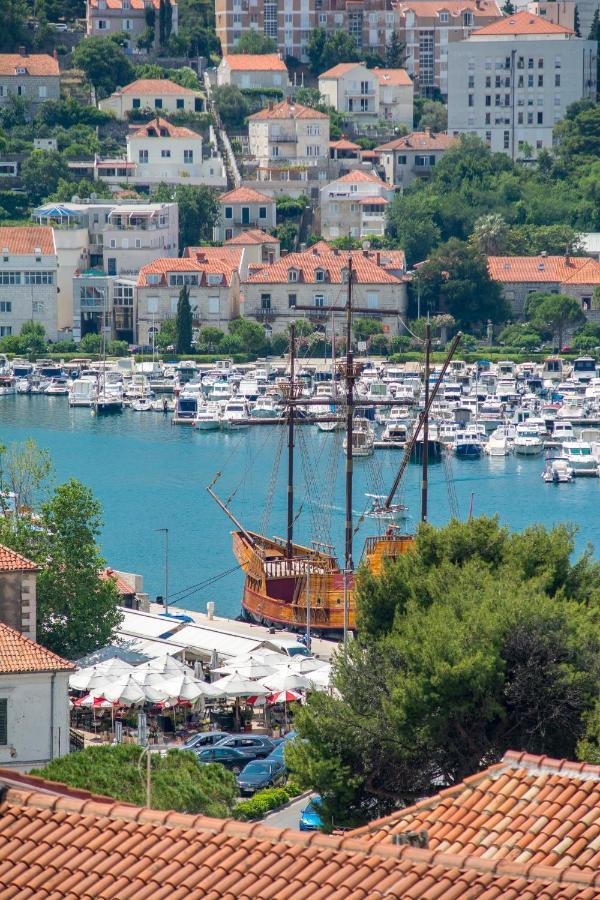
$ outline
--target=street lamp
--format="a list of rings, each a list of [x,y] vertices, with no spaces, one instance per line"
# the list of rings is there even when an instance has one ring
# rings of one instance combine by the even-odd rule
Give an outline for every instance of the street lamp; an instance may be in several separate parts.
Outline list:
[[[164,533],[165,539],[165,564],[164,568],[165,576],[165,584],[164,607],[166,613],[168,613],[168,567],[169,545],[169,529],[165,527],[166,528],[161,528],[155,529],[155,531]]]

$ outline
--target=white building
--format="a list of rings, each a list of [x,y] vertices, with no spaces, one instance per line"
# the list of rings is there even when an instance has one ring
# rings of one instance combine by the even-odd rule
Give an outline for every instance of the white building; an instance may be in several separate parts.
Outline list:
[[[384,168],[386,180],[390,183],[403,188],[418,178],[425,179],[431,177],[436,166],[450,148],[457,143],[457,138],[444,133],[434,133],[429,130],[421,132],[413,132],[375,148],[379,156],[379,162]]]
[[[34,321],[43,324],[48,339],[57,340],[57,276],[58,260],[53,231],[50,227],[25,226],[21,227],[0,227],[0,337],[19,334],[24,323]]]
[[[102,110],[114,113],[117,119],[126,119],[132,110],[148,110],[155,111],[159,114],[173,114],[179,112],[204,112],[204,96],[202,92],[189,89],[167,79],[141,79],[120,88],[107,98],[100,101],[98,105]]]
[[[259,191],[242,186],[219,196],[220,213],[219,222],[214,228],[213,240],[218,241],[228,241],[245,231],[252,229],[265,230],[275,228],[276,224],[276,203],[273,198]]]
[[[274,160],[283,160],[305,165],[316,165],[327,160],[329,156],[329,138],[330,130],[329,117],[323,113],[289,100],[275,104],[269,103],[268,107],[248,117],[249,127],[249,147],[251,155],[263,166]]]
[[[397,124],[405,124],[410,127],[413,121],[413,81],[404,69],[394,69],[368,68],[362,63],[340,63],[319,76],[318,84],[320,92],[332,107],[349,118],[359,121],[373,121],[379,119],[384,119]]]
[[[356,170],[350,172],[321,188],[320,195],[321,235],[326,241],[345,236],[356,238],[367,237],[371,235],[383,236],[385,232],[386,212],[387,205],[394,195],[394,186],[384,183],[375,173]]]
[[[146,203],[130,201],[87,200],[62,204],[47,204],[33,211],[34,220],[52,227],[59,261],[59,284],[60,290],[59,329],[70,329],[76,341],[88,331],[99,332],[101,319],[104,314],[109,318],[111,336],[131,341],[134,329],[133,312],[133,292],[141,268],[158,257],[175,257],[178,253],[178,207],[176,203]]]
[[[53,759],[68,754],[70,747],[68,689],[68,680],[74,666],[7,625],[0,623],[0,766],[27,769],[44,765]]]
[[[506,153],[514,159],[552,146],[552,134],[555,124],[562,119],[569,104],[584,98],[596,98],[596,42],[581,40],[569,29],[528,12],[521,12],[475,31],[467,40],[449,45],[448,131],[452,134],[469,133],[477,135],[495,151]]]
[[[234,85],[241,89],[246,88],[286,89],[289,79],[287,67],[279,54],[272,54],[225,54],[222,59],[217,69],[217,82],[218,86],[227,85]]]
[[[129,168],[125,181],[138,187],[142,186],[150,189],[161,182],[190,184],[195,185],[204,184],[215,187],[222,187],[227,185],[226,172],[220,155],[203,160],[203,140],[201,135],[188,128],[173,125],[164,119],[157,117],[127,136],[127,161],[135,168]],[[100,177],[107,178],[106,169]],[[118,183],[122,182],[123,178],[118,178]]]

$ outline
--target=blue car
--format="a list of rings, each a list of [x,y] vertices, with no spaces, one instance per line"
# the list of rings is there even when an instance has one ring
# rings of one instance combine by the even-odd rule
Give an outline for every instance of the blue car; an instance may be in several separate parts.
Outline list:
[[[321,829],[323,824],[320,814],[319,806],[320,798],[318,795],[311,799],[307,805],[301,812],[299,822],[299,830],[304,831],[315,831]]]

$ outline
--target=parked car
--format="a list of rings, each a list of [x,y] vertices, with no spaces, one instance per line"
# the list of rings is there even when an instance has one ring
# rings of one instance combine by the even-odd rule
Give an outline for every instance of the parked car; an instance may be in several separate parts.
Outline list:
[[[266,759],[269,761],[275,761],[285,765],[285,748],[288,743],[296,737],[297,732],[290,732],[282,738],[277,739],[273,742],[276,744],[275,748],[272,752]]]
[[[217,746],[221,747],[234,748],[242,752],[245,756],[246,760],[263,759],[267,757],[275,748],[273,742],[267,737],[262,735],[240,734],[229,734],[222,740],[218,742]]]
[[[250,795],[258,790],[270,787],[274,787],[284,783],[286,779],[286,769],[282,764],[269,758],[264,760],[254,760],[248,763],[237,778],[239,790],[242,795]]]
[[[232,771],[237,776],[247,764],[248,758],[241,752],[232,747],[210,747],[196,751],[199,764],[212,764],[217,763],[221,764]]]
[[[323,827],[323,823],[320,814],[319,805],[320,797],[315,795],[301,811],[299,822],[299,829],[302,831],[316,831]]]
[[[227,732],[215,731],[213,732],[200,732],[190,737],[183,745],[181,749],[186,750],[203,748],[217,744],[220,741],[229,736]]]

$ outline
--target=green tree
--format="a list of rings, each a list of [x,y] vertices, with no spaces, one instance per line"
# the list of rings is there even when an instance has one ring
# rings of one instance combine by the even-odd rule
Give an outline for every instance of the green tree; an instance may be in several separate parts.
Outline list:
[[[173,186],[162,183],[158,185],[154,197],[157,202],[177,202],[179,210],[179,248],[181,253],[185,247],[195,245],[208,240],[212,240],[213,234],[213,229],[219,218],[219,208],[217,193],[214,189],[203,186],[179,185]]]
[[[221,329],[213,326],[203,326],[200,330],[200,342],[206,349],[210,353],[216,352],[225,335]]]
[[[500,214],[495,213],[480,217],[475,223],[475,227],[472,236],[472,240],[479,250],[486,255],[496,256],[505,254],[508,238],[508,226]]]
[[[356,319],[353,325],[354,338],[358,341],[366,341],[374,335],[378,335],[383,333],[383,329],[381,323],[376,319],[365,317],[361,317]]]
[[[134,74],[133,67],[127,56],[119,45],[113,38],[95,37],[90,37],[79,43],[73,52],[72,61],[75,68],[82,69],[88,81],[94,87],[98,99],[108,96],[119,86],[124,86],[133,80]]]
[[[0,444],[0,511],[2,515],[0,519],[0,541],[18,550],[29,551],[28,531],[29,527],[29,515],[37,503],[52,472],[51,458],[48,451],[40,449],[31,438],[22,443],[12,444],[9,448]]]
[[[585,315],[579,302],[574,298],[567,295],[535,293],[529,296],[527,304],[527,313],[533,326],[543,331],[550,332],[553,338],[557,337],[558,349],[562,348],[565,333],[567,329],[574,330],[585,322]]]
[[[3,0],[2,7],[2,22],[3,26],[0,32],[0,51],[5,53],[14,51],[19,45],[31,46],[31,34],[27,28],[27,19],[29,12],[25,0]]]
[[[510,227],[505,235],[504,252],[508,255],[539,255],[544,252],[550,255],[582,255],[583,251],[579,236],[573,226],[562,224],[555,224],[551,225],[519,225]]]
[[[157,348],[165,350],[170,346],[175,347],[177,338],[176,325],[176,319],[169,319],[161,322],[160,329],[155,342]]]
[[[581,37],[580,26],[580,19],[578,7],[579,6],[575,5],[574,16],[574,30],[577,37]]]
[[[150,753],[151,769],[151,808],[199,814],[222,818],[232,815],[237,795],[236,778],[221,765],[200,765],[194,753],[189,751],[169,750],[165,755]],[[136,745],[94,746],[54,760],[35,774],[42,777],[67,784],[72,787],[111,797],[118,801],[142,806],[146,805],[145,776],[141,775],[141,755],[144,749]]]
[[[59,126],[68,129],[76,125],[84,125],[97,126],[104,125],[113,120],[113,116],[95,107],[82,104],[72,97],[59,100],[47,100],[41,105],[36,117],[36,123],[51,126]]]
[[[247,319],[239,318],[232,320],[229,324],[229,328],[230,334],[238,338],[244,351],[251,353],[258,353],[262,352],[266,344],[266,338],[263,328],[258,324]]]
[[[394,30],[386,47],[385,63],[387,68],[404,68],[406,57],[406,44],[400,40],[399,32]]]
[[[243,33],[233,49],[233,53],[238,54],[244,54],[257,55],[275,53],[277,52],[277,44],[273,39],[254,29],[250,29]]]
[[[58,152],[54,151],[34,150],[21,166],[21,177],[31,205],[37,205],[56,189],[60,180],[67,178],[69,173],[66,162]]]
[[[515,323],[504,328],[498,337],[498,342],[504,345],[521,349],[532,350],[536,347],[539,347],[542,342],[542,338],[540,332],[535,330],[529,323]]]
[[[388,206],[386,213],[389,234],[395,244],[403,249],[409,266],[426,259],[441,238],[441,231],[434,219],[435,199],[428,197],[418,192],[405,195],[397,195]]]
[[[159,43],[161,47],[164,47],[168,41],[172,30],[172,9],[171,0],[160,0],[159,5]]]
[[[102,342],[101,336],[97,333],[93,332],[89,332],[82,337],[79,346],[80,350],[85,353],[96,354],[100,353]]]
[[[20,335],[23,341],[23,345],[27,348],[25,352],[34,353],[42,353],[46,351],[47,345],[44,324],[32,320],[24,322],[21,328]]]
[[[190,352],[192,343],[192,313],[189,298],[189,288],[185,286],[180,289],[175,325],[176,335],[176,352],[179,354],[187,354]]]
[[[348,33],[340,30],[329,33],[324,28],[317,28],[311,32],[306,52],[310,62],[310,69],[313,74],[319,75],[341,62],[352,62],[358,60],[358,54],[355,42]]]
[[[223,123],[226,127],[241,128],[250,112],[250,107],[248,101],[239,88],[235,85],[223,85],[214,88],[213,93],[213,99]]]
[[[417,125],[420,130],[428,129],[433,132],[444,132],[447,128],[447,108],[441,101],[425,100],[421,107],[419,119]]]

